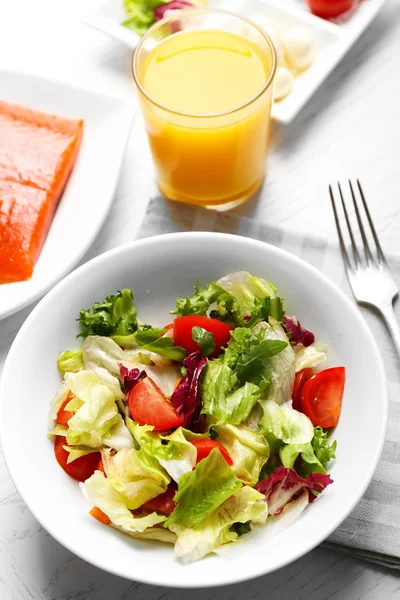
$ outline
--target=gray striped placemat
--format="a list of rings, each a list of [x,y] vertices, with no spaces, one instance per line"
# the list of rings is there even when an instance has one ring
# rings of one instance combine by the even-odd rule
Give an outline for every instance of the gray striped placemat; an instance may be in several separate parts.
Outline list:
[[[377,340],[384,360],[388,378],[390,401],[389,424],[386,440],[381,458],[372,481],[363,498],[352,513],[324,544],[328,546],[390,568],[400,569],[400,377],[399,362],[390,337],[381,319],[371,310],[361,309]],[[183,231],[214,231],[232,233],[265,241],[289,251],[309,262],[320,270],[352,297],[344,271],[342,260],[338,247],[329,245],[323,240],[313,237],[302,237],[245,217],[214,212],[176,203],[167,203],[161,197],[152,198],[139,232],[141,238],[165,233]],[[389,263],[395,279],[400,282],[400,259],[389,258]]]

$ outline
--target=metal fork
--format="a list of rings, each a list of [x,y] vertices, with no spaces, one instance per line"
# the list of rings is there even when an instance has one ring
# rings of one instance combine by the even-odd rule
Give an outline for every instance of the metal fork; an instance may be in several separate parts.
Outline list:
[[[332,186],[328,186],[342,254],[349,283],[352,289],[355,298],[358,303],[370,305],[378,309],[385,320],[394,342],[400,358],[400,329],[393,308],[393,301],[398,295],[399,289],[391,274],[381,247],[366,201],[360,182],[357,179],[358,194],[354,191],[353,184],[349,181],[350,191],[362,244],[362,249],[358,248],[357,244],[340,184],[337,185],[350,241],[351,253],[347,251],[342,232]],[[372,249],[367,237],[368,226],[373,240]],[[363,227],[366,220],[368,224],[367,230]],[[361,200],[357,200],[357,194]],[[363,210],[359,210],[362,204]]]

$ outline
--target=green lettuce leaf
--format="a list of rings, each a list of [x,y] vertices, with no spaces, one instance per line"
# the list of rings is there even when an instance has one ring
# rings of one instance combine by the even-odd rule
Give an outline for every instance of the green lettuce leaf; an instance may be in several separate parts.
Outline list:
[[[57,361],[58,367],[61,373],[64,374],[67,372],[76,372],[80,370],[84,369],[84,365],[82,355],[82,349],[77,349],[79,350],[71,351],[68,350],[61,353],[58,357]]]
[[[122,25],[134,31],[141,36],[144,34],[155,21],[153,9],[161,4],[166,3],[162,0],[123,0],[123,2],[127,17],[122,23]]]
[[[326,360],[327,356],[327,349],[325,345],[319,344],[312,344],[306,347],[301,344],[294,347],[295,357],[295,369],[296,373],[306,368],[311,368],[315,367]]]
[[[107,515],[113,524],[125,532],[132,533],[143,532],[148,528],[165,521],[165,517],[154,512],[144,517],[135,517],[127,507],[121,494],[113,487],[108,479],[100,471],[96,470],[92,476],[83,483],[79,484],[85,497],[95,506],[99,508]]]
[[[263,402],[264,413],[259,425],[260,430],[266,438],[272,433],[277,439],[286,444],[305,444],[311,442],[314,435],[314,429],[313,425],[307,416],[295,410],[288,405],[279,406],[271,400]]]
[[[213,282],[203,289],[199,289],[197,282],[194,287],[194,293],[192,297],[178,298],[176,302],[176,309],[171,313],[179,316],[183,316],[192,314],[204,316],[212,304],[217,304],[217,312],[219,317],[228,317],[237,313],[239,306],[236,299],[232,295],[228,293],[220,286]]]
[[[54,421],[61,406],[66,400],[70,390],[69,390],[68,386],[65,381],[63,381],[51,403],[50,402],[49,412],[48,416],[50,424],[53,425],[53,421]]]
[[[78,319],[80,326],[80,331],[79,336],[85,338],[89,335],[111,336],[112,335],[127,335],[136,331],[138,327],[137,315],[133,300],[131,289],[125,289],[116,294],[105,298],[103,302],[99,303],[95,303],[91,309],[82,309]]]
[[[217,281],[217,285],[235,298],[239,304],[239,309],[241,317],[252,315],[256,301],[261,301],[266,298],[274,298],[276,295],[276,288],[269,282],[263,279],[253,276],[247,272],[242,271],[229,274]]]
[[[102,454],[103,464],[109,482],[120,494],[127,508],[131,509],[136,509],[149,500],[165,492],[170,481],[168,475],[160,465],[157,460],[150,456],[143,450],[137,450],[132,449],[123,449],[112,456],[109,450],[103,449]]]
[[[71,391],[82,404],[75,414],[68,420],[68,429],[66,437],[68,445],[80,445],[97,448],[103,445],[104,438],[108,436],[112,427],[117,423],[119,413],[116,405],[114,396],[107,386],[101,383],[100,379],[91,371],[82,370],[76,373],[67,373],[65,377],[66,384]]]
[[[335,455],[337,444],[336,439],[330,443],[329,432],[318,426],[314,428],[314,436],[311,443],[315,454],[317,458],[324,467],[332,460],[335,459]]]
[[[233,527],[234,524],[249,524],[246,528],[247,532],[252,524],[265,524],[268,514],[268,508],[264,496],[251,487],[245,486],[237,490],[218,508],[210,514],[197,526],[191,529],[180,524],[171,524],[169,528],[177,534],[177,540],[175,546],[175,553],[186,563],[197,560],[214,551],[224,544],[234,541],[238,538],[237,526]]]
[[[262,340],[270,340],[286,342],[287,346],[281,351],[265,360],[265,368],[268,368],[271,374],[269,385],[264,387],[261,399],[272,400],[280,405],[288,402],[291,398],[295,375],[295,355],[292,347],[285,332],[279,323],[271,317],[268,323],[263,322],[257,325],[253,330],[254,333],[263,336]]]
[[[92,370],[99,378],[110,390],[116,398],[123,400],[125,396],[121,388],[119,363],[127,359],[123,350],[110,338],[102,336],[88,336],[84,341],[82,351],[84,366],[85,370]]]
[[[91,369],[114,394],[116,398],[126,398],[121,389],[120,378],[120,363],[130,369],[137,368],[144,369],[166,396],[170,396],[180,375],[179,366],[171,364],[171,361],[145,350],[122,350],[113,339],[100,336],[88,336],[83,343],[83,357],[86,369]],[[154,364],[156,360],[158,364]]]
[[[108,434],[103,439],[104,445],[110,448],[114,449],[118,451],[127,448],[134,448],[134,441],[133,437],[128,428],[124,422],[120,414],[118,414],[117,419],[115,423],[111,428]]]
[[[174,481],[179,482],[180,478],[184,473],[191,472],[196,463],[197,453],[195,446],[185,437],[185,431],[181,426],[168,436],[163,436],[153,430],[153,426],[142,426],[128,418],[127,422],[130,430],[140,447],[149,455],[157,459],[160,464],[167,472]],[[191,434],[196,437],[200,437],[195,434]]]
[[[169,530],[162,527],[148,527],[142,532],[135,532],[127,531],[111,523],[110,526],[126,534],[135,539],[139,539],[152,540],[159,541],[164,543],[175,544],[176,540],[176,534]]]
[[[283,446],[279,451],[279,455],[283,466],[294,469],[295,462],[299,455],[301,455],[301,465],[295,469],[299,474],[300,476],[304,477],[313,472],[326,473],[325,469],[314,453],[311,443],[304,444],[291,444]]]
[[[203,371],[200,387],[203,404],[202,413],[213,415],[219,423],[226,423],[239,424],[247,418],[251,410],[256,403],[260,393],[259,387],[251,383],[247,382],[242,386],[235,389],[238,378],[231,368],[218,361],[208,361]]]
[[[68,464],[81,457],[94,452],[98,452],[98,448],[93,448],[82,446],[72,446],[64,445],[63,448],[65,450],[69,453],[67,461],[67,465]]]
[[[217,448],[213,449],[207,458],[201,460],[193,471],[185,474],[181,477],[178,486],[178,490],[174,498],[178,505],[163,526],[169,527],[174,524],[180,524],[190,528],[196,527],[213,511],[232,495],[242,485]]]
[[[267,461],[269,456],[269,446],[264,437],[258,432],[253,431],[243,425],[236,426],[228,424],[228,425],[213,426],[218,435],[218,442],[222,444],[228,451],[233,461],[232,470],[241,482],[248,485],[253,486],[258,482],[261,470],[263,466]]]

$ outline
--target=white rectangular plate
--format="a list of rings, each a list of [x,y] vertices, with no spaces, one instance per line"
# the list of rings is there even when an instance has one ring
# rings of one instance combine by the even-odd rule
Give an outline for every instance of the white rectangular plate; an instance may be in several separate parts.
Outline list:
[[[309,12],[305,0],[244,0],[209,0],[209,6],[233,11],[250,17],[255,14],[262,15],[283,24],[301,26],[313,32],[318,42],[318,55],[313,65],[296,79],[294,88],[290,95],[284,99],[274,104],[272,111],[273,118],[282,124],[291,122],[362,33],[372,21],[384,4],[386,0],[363,0],[353,15],[344,24],[336,24],[316,17]],[[122,0],[108,0],[97,13],[86,18],[85,23],[96,29],[101,31],[134,49],[140,37],[119,23],[126,17],[122,5]]]
[[[27,281],[0,285],[0,319],[12,314],[40,297],[75,266],[92,243],[100,228],[111,205],[134,113],[132,105],[120,99],[101,95],[65,84],[20,73],[0,70],[0,99],[51,114],[84,120],[84,130],[82,142],[76,163],[63,194],[31,279]]]

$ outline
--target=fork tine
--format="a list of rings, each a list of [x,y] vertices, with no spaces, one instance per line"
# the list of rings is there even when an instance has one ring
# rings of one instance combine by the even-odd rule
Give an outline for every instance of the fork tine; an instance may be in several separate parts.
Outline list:
[[[361,259],[357,247],[355,243],[354,237],[350,221],[348,215],[340,183],[338,183],[338,187],[341,199],[342,206],[344,213],[346,222],[348,229],[352,247],[354,259],[355,264],[356,268],[360,265]]]
[[[329,185],[329,190],[335,222],[339,239],[341,251],[342,253],[346,268],[352,271],[353,270],[351,265],[349,259],[344,242],[342,234],[339,220],[333,193],[331,185]]]
[[[360,214],[356,197],[353,188],[351,181],[349,179],[349,184],[357,219],[358,224],[363,243],[364,250],[367,266],[374,260],[371,252],[369,246],[368,240],[366,236],[362,220]]]
[[[373,223],[361,185],[359,180],[357,178],[357,183],[360,194],[364,208],[370,227],[375,243],[377,251],[378,261],[382,263],[386,263],[385,257],[379,242],[379,240]]]

